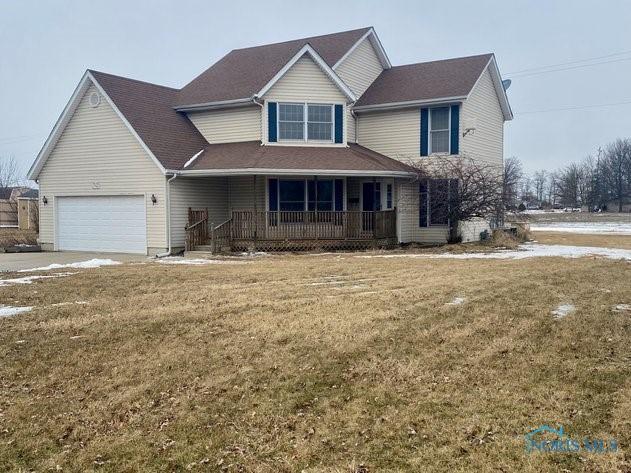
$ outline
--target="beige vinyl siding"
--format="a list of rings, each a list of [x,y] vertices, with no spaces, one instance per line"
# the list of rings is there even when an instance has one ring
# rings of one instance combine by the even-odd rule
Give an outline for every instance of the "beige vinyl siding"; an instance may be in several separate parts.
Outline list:
[[[88,97],[97,90],[92,84],[84,95],[39,175],[40,196],[46,196],[49,204],[40,206],[40,242],[49,247],[55,242],[55,197],[67,195],[82,196],[115,195],[145,195],[147,245],[151,248],[163,248],[167,247],[165,203],[165,177],[103,96],[98,108],[89,106]],[[152,193],[158,198],[155,206],[151,201]]]
[[[346,97],[337,86],[306,53],[274,85],[263,97],[264,101],[281,102],[296,102],[303,103],[308,102],[334,104],[346,104]],[[268,134],[267,106],[263,113],[263,139],[267,142]],[[315,142],[308,142],[309,146],[331,146],[332,143],[319,144]],[[344,114],[347,118],[348,111]],[[349,134],[346,129],[345,135]],[[295,146],[296,142],[290,144]],[[346,122],[348,127],[348,118]]]
[[[378,76],[382,72],[383,68],[375,51],[368,38],[365,38],[357,47],[336,69],[336,72],[340,77],[351,89],[355,94],[359,98],[370,85]]]
[[[347,106],[346,121],[346,136],[347,142],[355,143],[357,142],[356,137],[356,119],[351,113],[351,108]]]
[[[358,143],[373,150],[393,158],[403,160],[420,156],[420,110],[416,108],[379,112],[363,113],[359,115],[357,123],[358,131]]]
[[[397,221],[399,237],[400,242],[405,243],[413,242],[426,243],[445,243],[448,238],[448,226],[433,226],[420,228],[419,223],[419,183],[406,180],[400,180],[399,183],[396,202],[397,208]]]
[[[218,225],[229,218],[228,197],[228,178],[224,177],[198,178],[179,177],[170,183],[171,215],[171,226],[172,248],[184,247],[185,239],[185,227],[188,221],[188,208],[199,209],[208,209],[209,215],[209,222]]]
[[[461,138],[460,153],[470,158],[492,164],[503,165],[503,128],[504,120],[499,101],[489,70],[487,69],[483,74],[462,107],[460,128],[463,132],[466,127],[475,127],[475,132]]]
[[[252,141],[261,140],[261,107],[257,105],[248,107],[189,113],[188,117],[204,137],[210,143],[218,143]]]
[[[266,189],[267,181],[265,176],[236,176],[229,179],[229,200],[230,210],[256,210],[261,211],[266,210]]]

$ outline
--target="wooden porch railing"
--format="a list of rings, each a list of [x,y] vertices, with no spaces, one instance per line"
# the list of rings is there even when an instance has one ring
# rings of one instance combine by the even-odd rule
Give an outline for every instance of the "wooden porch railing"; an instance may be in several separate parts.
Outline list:
[[[216,226],[211,223],[210,230],[211,234],[210,239],[211,245],[211,249],[212,253],[216,253],[220,251],[225,247],[230,247],[231,237],[232,221],[232,217],[224,222]]]
[[[346,239],[359,240],[369,240],[391,238],[396,238],[396,214],[395,210],[373,212],[349,211],[233,211],[232,218],[232,239],[237,240],[342,240]]]
[[[209,244],[212,252],[216,253],[227,247],[238,247],[265,246],[264,242],[298,242],[301,247],[317,246],[318,241],[335,246],[346,246],[342,243],[370,244],[373,242],[382,244],[384,240],[389,240],[391,244],[396,241],[396,210],[377,211],[373,212],[355,211],[233,211],[231,218],[216,226],[208,221],[208,210],[189,210],[189,223],[186,228],[186,251],[194,250],[198,246]]]
[[[186,234],[185,245],[185,251],[191,251],[197,246],[206,244],[208,240],[208,209],[196,210],[189,208],[188,211],[188,223],[185,229]]]

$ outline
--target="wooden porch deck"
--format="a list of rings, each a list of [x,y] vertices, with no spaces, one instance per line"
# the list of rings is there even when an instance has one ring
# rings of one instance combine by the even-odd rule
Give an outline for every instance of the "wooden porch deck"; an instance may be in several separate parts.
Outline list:
[[[218,225],[208,222],[208,213],[204,210],[189,210],[189,223],[187,227],[186,250],[189,251],[203,245],[210,245],[211,251],[216,252],[228,249],[232,251],[280,251],[287,250],[294,251],[320,249],[352,249],[393,246],[397,243],[396,226],[396,210],[367,212],[361,211],[234,211],[228,220]]]

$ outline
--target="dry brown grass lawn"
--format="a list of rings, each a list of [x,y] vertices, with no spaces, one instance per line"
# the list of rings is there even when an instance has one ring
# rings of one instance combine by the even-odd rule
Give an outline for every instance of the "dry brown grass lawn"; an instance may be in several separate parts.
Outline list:
[[[532,238],[542,244],[565,245],[587,246],[611,248],[631,249],[631,235],[597,235],[581,234],[557,232],[541,232],[532,232]]]
[[[456,260],[360,258],[347,254],[323,256],[275,256],[240,265],[176,266],[146,264],[86,270],[65,278],[41,280],[29,285],[0,288],[0,303],[36,307],[32,312],[0,321],[0,471],[63,469],[67,471],[190,471],[320,472],[385,471],[629,471],[631,467],[631,313],[612,312],[614,304],[631,304],[631,264],[601,259]],[[614,437],[621,443],[618,454],[526,454],[523,435],[541,424],[562,425],[571,436]],[[577,311],[557,321],[549,313],[561,303],[573,303]],[[58,302],[88,301],[86,305],[50,306]],[[446,305],[456,297],[466,298],[464,305]]]
[[[0,228],[0,248],[2,248],[18,244],[36,244],[37,237],[37,233],[33,231],[26,230],[22,230],[15,228]]]

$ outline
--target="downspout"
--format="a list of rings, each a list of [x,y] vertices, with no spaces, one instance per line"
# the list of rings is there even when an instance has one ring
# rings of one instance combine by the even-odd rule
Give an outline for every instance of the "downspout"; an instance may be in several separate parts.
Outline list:
[[[260,106],[261,108],[261,128],[260,126],[261,132],[261,145],[264,145],[264,122],[263,118],[264,110],[264,104],[258,101],[257,99],[257,95],[253,95],[251,99],[253,103]]]
[[[157,258],[161,258],[169,256],[172,254],[171,222],[170,201],[170,183],[178,177],[178,173],[174,172],[173,176],[167,180],[166,185],[166,200],[167,222],[167,228],[168,250],[166,253],[158,254],[156,256]]]

